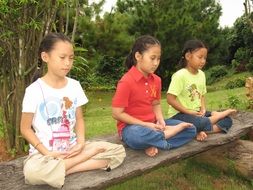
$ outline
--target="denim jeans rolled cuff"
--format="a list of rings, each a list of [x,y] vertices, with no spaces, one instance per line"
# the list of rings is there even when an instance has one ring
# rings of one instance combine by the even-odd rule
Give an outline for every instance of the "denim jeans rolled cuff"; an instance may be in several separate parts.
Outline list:
[[[208,111],[204,117],[201,117],[193,115],[181,113],[178,113],[171,118],[174,119],[175,119],[186,122],[191,123],[196,127],[197,131],[197,132],[204,131],[212,131],[212,125],[210,121],[210,120],[207,115],[210,115],[210,111],[209,113]]]
[[[163,132],[150,129],[150,128],[139,125],[125,125],[127,126],[123,128],[122,133],[122,139],[130,148],[138,150],[146,149],[150,147],[155,147],[164,150],[168,150],[172,147],[171,146],[166,140]]]
[[[233,122],[231,118],[227,116],[226,117],[218,121],[216,124],[223,132],[227,133],[232,126]]]

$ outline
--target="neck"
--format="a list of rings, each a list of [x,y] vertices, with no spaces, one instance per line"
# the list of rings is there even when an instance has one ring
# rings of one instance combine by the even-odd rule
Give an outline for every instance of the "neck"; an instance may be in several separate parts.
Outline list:
[[[47,73],[48,74],[44,75],[41,79],[50,86],[54,88],[62,88],[67,84],[67,80],[66,77],[58,77],[51,75]]]
[[[198,72],[199,71],[190,67],[186,67],[186,68],[189,72],[193,74],[197,74]]]
[[[143,74],[143,75],[146,79],[149,75],[149,73],[144,72],[142,69],[137,66],[136,65],[136,69]]]

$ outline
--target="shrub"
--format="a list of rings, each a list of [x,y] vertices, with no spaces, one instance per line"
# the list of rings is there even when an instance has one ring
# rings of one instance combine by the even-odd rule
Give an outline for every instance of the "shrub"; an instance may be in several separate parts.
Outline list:
[[[252,74],[253,70],[253,57],[251,57],[248,64],[247,63],[246,67]]]
[[[98,62],[97,69],[96,68],[99,82],[98,80],[98,83],[109,86],[107,85],[115,86],[115,85],[120,78],[121,78],[125,71],[124,61],[125,57],[115,58],[107,55],[103,55]]]
[[[230,97],[229,95],[227,102],[227,106],[231,108],[238,108],[242,103],[239,98],[239,97],[235,95],[231,95]]]
[[[236,79],[232,81],[230,81],[225,85],[225,89],[230,89],[237,88],[245,86],[245,80],[241,79]]]
[[[215,66],[211,68],[206,71],[206,77],[207,85],[209,85],[219,80],[223,77],[227,75],[228,73],[226,67],[227,66],[223,66],[220,65],[216,66]]]

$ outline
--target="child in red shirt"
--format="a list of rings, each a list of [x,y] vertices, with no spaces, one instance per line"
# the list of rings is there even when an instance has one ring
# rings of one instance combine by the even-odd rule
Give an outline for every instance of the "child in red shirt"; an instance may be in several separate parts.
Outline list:
[[[123,141],[131,148],[136,149],[144,149],[146,154],[149,156],[154,156],[158,153],[158,149],[169,150],[169,149],[178,147],[192,140],[196,135],[196,129],[192,124],[170,119],[164,120],[160,104],[161,94],[161,78],[154,74],[154,73],[159,65],[161,54],[161,46],[159,41],[153,37],[148,35],[146,35],[138,38],[132,48],[132,49],[125,62],[126,65],[129,70],[121,79],[118,83],[115,95],[114,95],[112,103],[112,112],[113,118],[117,120],[117,124],[118,132]]]

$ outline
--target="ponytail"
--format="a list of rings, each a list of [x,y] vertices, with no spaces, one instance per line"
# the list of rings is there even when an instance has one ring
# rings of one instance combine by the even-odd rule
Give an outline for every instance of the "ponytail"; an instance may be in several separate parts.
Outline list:
[[[133,54],[132,51],[131,51],[126,58],[125,63],[126,66],[128,70],[133,66],[136,65],[136,60],[134,55],[131,54]]]
[[[34,82],[39,78],[42,76],[42,71],[43,71],[42,67],[43,63],[42,65],[42,60],[40,56],[39,56],[38,60],[38,64],[36,70],[33,75],[32,80],[32,82]]]
[[[182,55],[180,60],[179,61],[178,67],[177,65],[178,70],[186,67],[187,65],[187,60],[185,59],[185,55]]]

